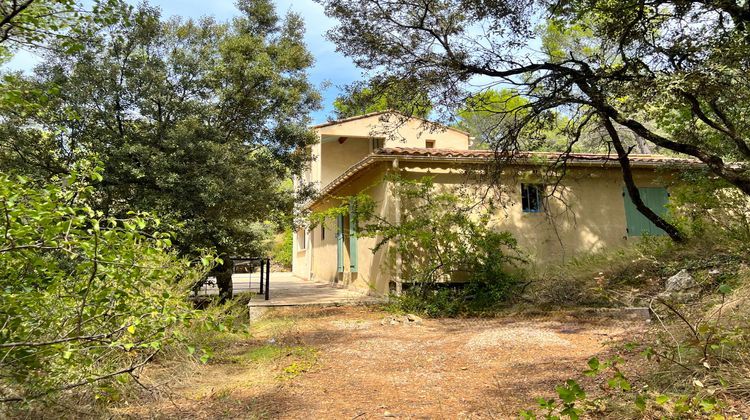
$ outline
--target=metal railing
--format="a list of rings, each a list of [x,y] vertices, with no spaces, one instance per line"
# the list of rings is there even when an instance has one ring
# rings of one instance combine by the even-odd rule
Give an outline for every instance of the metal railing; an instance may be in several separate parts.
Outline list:
[[[267,257],[252,257],[246,258],[237,257],[231,258],[233,262],[232,277],[232,282],[234,286],[238,286],[238,282],[235,278],[234,274],[248,273],[247,291],[253,292],[252,288],[253,274],[255,273],[256,267],[260,267],[260,276],[257,294],[263,295],[265,300],[270,300],[270,271],[271,259]],[[214,294],[218,294],[216,279],[216,273],[210,272],[204,280],[194,286],[192,296],[196,298],[203,296],[209,296]],[[237,287],[234,287],[234,295]]]

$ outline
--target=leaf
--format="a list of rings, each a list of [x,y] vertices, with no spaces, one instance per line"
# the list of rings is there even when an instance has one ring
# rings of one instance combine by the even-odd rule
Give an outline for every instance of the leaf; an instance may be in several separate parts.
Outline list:
[[[569,419],[573,420],[577,420],[581,417],[579,417],[581,410],[574,408],[576,407],[570,406],[568,406],[561,410],[560,414],[568,416]]]
[[[635,406],[641,411],[645,410],[646,406],[646,403],[647,399],[645,395],[641,393],[636,394],[635,402]]]
[[[565,385],[557,386],[556,391],[561,400],[566,403],[570,404],[579,399],[585,398],[585,393],[580,386],[575,380],[569,379]]]
[[[131,335],[135,333],[136,329],[135,325],[130,325],[127,329],[128,333],[132,334]]]
[[[612,388],[616,389],[620,389],[624,391],[627,391],[631,389],[631,385],[627,380],[622,373],[616,372],[613,377],[613,378],[608,381],[608,385]]]
[[[535,420],[536,418],[536,416],[533,411],[529,410],[522,410],[519,414],[520,417],[525,420]]]
[[[659,395],[653,400],[659,405],[663,405],[668,402],[670,401],[670,397],[666,395]]]
[[[702,409],[705,413],[710,413],[714,411],[715,411],[717,404],[716,400],[712,398],[706,398],[701,400],[699,404]]]
[[[592,357],[588,362],[589,370],[585,370],[584,373],[588,376],[593,377],[597,375],[600,371],[601,369],[601,365],[599,359],[595,357]]]

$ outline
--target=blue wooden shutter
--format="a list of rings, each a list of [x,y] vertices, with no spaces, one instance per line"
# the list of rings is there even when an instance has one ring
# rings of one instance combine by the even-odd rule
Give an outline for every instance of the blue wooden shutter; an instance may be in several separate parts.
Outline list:
[[[356,208],[353,202],[350,204],[349,227],[349,240],[350,272],[358,272],[358,263],[357,240],[357,225]]]
[[[659,228],[639,212],[633,203],[628,192],[625,188],[623,193],[628,233],[629,236],[641,236],[645,234],[652,235],[662,235],[666,234],[663,230]],[[638,189],[642,199],[647,206],[656,213],[663,217],[667,214],[668,194],[665,188],[660,187],[656,188],[640,188]]]
[[[647,206],[662,217],[667,216],[668,193],[665,188],[643,188],[646,190]],[[665,232],[652,223],[650,223],[649,226],[651,235],[665,235]]]
[[[344,244],[343,219],[343,215],[337,215],[337,230],[336,234],[337,242],[337,272],[344,272]]]

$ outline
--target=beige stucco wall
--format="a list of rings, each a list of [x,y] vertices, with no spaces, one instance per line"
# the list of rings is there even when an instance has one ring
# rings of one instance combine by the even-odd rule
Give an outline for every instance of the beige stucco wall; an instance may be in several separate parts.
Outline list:
[[[342,136],[372,138],[381,138],[385,140],[384,147],[425,147],[426,140],[435,140],[435,148],[468,149],[469,137],[467,133],[416,118],[407,119],[397,114],[380,114],[324,126],[316,129],[320,136]]]
[[[501,176],[502,192],[497,202],[501,204],[492,221],[494,228],[508,231],[514,235],[523,251],[530,257],[531,268],[563,262],[576,255],[624,246],[638,238],[628,237],[623,194],[624,185],[620,169],[616,167],[571,167],[559,184],[555,195],[546,202],[546,211],[537,213],[526,213],[522,211],[521,194],[521,183],[542,183],[542,174],[535,167],[514,167],[505,170]],[[405,168],[410,177],[418,178],[428,174],[434,176],[435,186],[455,188],[466,184],[467,178],[459,169],[446,164],[419,165]],[[669,187],[673,178],[669,172],[652,169],[634,169],[634,177],[639,187]]]
[[[312,264],[310,270],[310,275],[314,280],[332,283],[346,287],[369,290],[374,293],[387,293],[388,287],[388,282],[391,278],[388,265],[384,263],[388,254],[386,246],[377,251],[373,252],[379,238],[360,237],[357,239],[358,269],[357,273],[351,273],[348,248],[344,253],[344,273],[337,273],[337,243],[336,234],[337,228],[335,220],[327,220],[325,224],[325,240],[321,234],[321,226],[317,226],[312,230],[313,234]],[[381,217],[392,220],[394,208],[387,184],[382,180],[385,170],[383,166],[378,166],[362,174],[348,183],[336,193],[336,197],[343,197],[364,192],[369,195],[377,205],[375,212]],[[320,201],[312,210],[317,211],[324,211],[329,208],[340,204],[338,199],[331,197]],[[349,241],[349,233],[345,228],[344,237],[345,248]]]
[[[523,213],[521,206],[521,183],[539,183],[542,176],[532,167],[514,167],[503,172],[501,202],[505,206],[496,212],[493,222],[496,228],[511,232],[517,239],[521,248],[529,258],[531,270],[568,260],[575,255],[626,246],[637,239],[627,235],[622,181],[619,168],[584,167],[570,168],[559,187],[558,199],[551,199],[548,203],[547,211],[542,213]],[[314,229],[311,272],[315,279],[332,282],[337,280],[348,286],[386,294],[392,276],[389,269],[393,264],[386,264],[386,249],[373,255],[371,251],[378,238],[359,238],[359,274],[336,276],[336,228],[334,220],[327,225],[326,240],[320,241],[320,228]],[[380,181],[391,163],[385,162],[374,166],[361,176],[345,184],[335,195],[344,196],[366,190],[378,204],[377,212],[393,221],[395,210],[389,187]],[[457,165],[423,162],[411,164],[402,161],[399,168],[405,176],[416,178],[430,174],[438,188],[454,188],[466,185],[467,177]],[[639,187],[669,187],[672,178],[670,173],[649,169],[634,169],[634,176]],[[317,205],[318,211],[334,204],[332,199]]]
[[[428,140],[433,140],[435,148],[468,150],[469,138],[467,133],[415,118],[406,119],[398,114],[380,114],[315,128],[320,141],[311,148],[313,160],[310,172],[310,179],[319,183],[321,189],[357,162],[373,151],[372,138],[382,139],[382,147],[409,147],[424,148]]]
[[[347,137],[342,143],[338,141],[338,138],[330,137],[325,137],[320,145],[321,153],[318,160],[321,162],[320,185],[325,186],[352,166],[372,152],[371,139],[362,137]]]

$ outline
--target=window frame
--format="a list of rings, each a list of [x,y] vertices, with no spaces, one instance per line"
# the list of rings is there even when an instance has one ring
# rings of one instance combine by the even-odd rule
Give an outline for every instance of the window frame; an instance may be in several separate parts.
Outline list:
[[[376,137],[372,137],[370,142],[370,146],[371,152],[374,152],[385,147],[385,139],[383,138]]]
[[[425,141],[425,148],[430,149],[434,149],[435,147],[436,141],[433,139],[429,139]]]
[[[521,205],[523,213],[543,213],[545,209],[543,192],[545,188],[544,184],[536,183],[521,183]],[[536,205],[532,209],[530,191],[535,192],[535,201]]]

